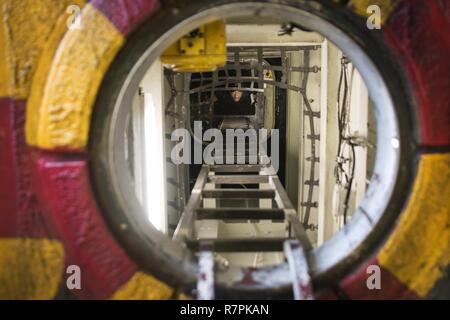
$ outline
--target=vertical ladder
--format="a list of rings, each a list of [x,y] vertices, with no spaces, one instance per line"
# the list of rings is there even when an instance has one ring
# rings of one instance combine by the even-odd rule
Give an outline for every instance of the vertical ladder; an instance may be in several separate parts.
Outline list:
[[[214,299],[214,285],[212,285],[214,276],[214,252],[283,252],[290,268],[294,295],[294,299],[313,299],[313,293],[309,269],[308,254],[312,250],[312,246],[294,208],[291,203],[278,177],[272,168],[260,164],[252,165],[203,165],[194,187],[189,201],[182,215],[174,234],[174,239],[183,243],[192,251],[198,253],[199,258],[198,299]],[[234,238],[198,238],[195,234],[195,220],[211,220],[234,221],[238,220],[249,221],[271,220],[276,221],[286,221],[288,228],[288,237]],[[276,204],[276,208],[229,208],[225,207],[213,208],[206,208],[202,206],[203,199],[270,199]],[[226,184],[230,185],[243,184],[270,184],[270,189],[245,189],[221,188]],[[206,184],[214,186],[211,188],[205,188]]]

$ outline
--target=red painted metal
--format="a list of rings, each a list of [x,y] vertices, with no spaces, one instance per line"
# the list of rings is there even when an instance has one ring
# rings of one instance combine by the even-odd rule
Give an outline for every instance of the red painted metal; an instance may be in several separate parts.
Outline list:
[[[0,222],[0,237],[12,237],[16,236],[17,228],[17,184],[16,149],[14,123],[14,114],[15,102],[9,98],[2,98],[0,101]]]
[[[371,258],[357,269],[353,273],[346,277],[340,282],[339,286],[346,296],[351,299],[368,300],[408,299],[419,299],[418,295],[404,285],[388,270],[381,266],[376,258]],[[378,266],[380,269],[380,275],[381,289],[369,289],[367,285],[367,281],[372,272],[366,268],[372,265]]]
[[[75,154],[73,160],[67,156],[36,151],[34,155],[36,174],[40,187],[39,193],[43,206],[50,214],[58,230],[60,238],[64,242],[67,259],[67,264],[75,264],[80,266],[82,274],[81,281],[82,289],[73,291],[76,296],[83,299],[107,299],[137,271],[136,266],[116,242],[107,227],[97,206],[91,190],[87,162]]]
[[[450,32],[450,5],[448,1],[435,1],[412,0],[402,2],[391,15],[383,28],[387,43],[394,50],[407,73],[412,85],[413,93],[417,104],[421,135],[421,145],[426,146],[450,146]]]
[[[15,237],[52,238],[56,235],[50,220],[46,218],[44,213],[41,209],[35,191],[36,190],[33,178],[33,172],[30,160],[30,154],[31,148],[26,145],[24,135],[25,111],[26,100],[15,100],[12,98],[0,98],[0,105],[0,217],[1,221],[0,226],[0,237]]]
[[[338,300],[339,298],[335,291],[333,289],[329,288],[324,291],[315,292],[316,300]]]
[[[0,237],[5,238],[27,237],[38,238],[58,238],[64,242],[67,264],[76,264],[81,267],[82,277],[82,289],[71,291],[79,297],[86,299],[101,299],[108,298],[133,275],[137,268],[113,238],[106,226],[97,207],[91,191],[86,161],[83,154],[72,154],[34,150],[25,143],[24,133],[25,111],[26,101],[9,98],[0,98]]]
[[[159,0],[92,0],[91,3],[105,15],[121,32],[125,36],[129,34],[141,23],[147,18],[157,11],[159,7]]]

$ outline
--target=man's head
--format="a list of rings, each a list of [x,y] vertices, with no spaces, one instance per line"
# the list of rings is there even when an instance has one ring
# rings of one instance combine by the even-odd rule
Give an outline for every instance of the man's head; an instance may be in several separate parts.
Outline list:
[[[231,91],[230,93],[232,97],[235,102],[239,102],[242,97],[242,91],[234,90],[236,91]]]

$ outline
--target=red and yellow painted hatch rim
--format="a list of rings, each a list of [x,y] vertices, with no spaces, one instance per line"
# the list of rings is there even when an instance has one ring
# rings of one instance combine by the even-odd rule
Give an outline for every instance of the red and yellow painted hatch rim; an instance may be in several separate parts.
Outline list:
[[[64,280],[66,265],[78,264],[83,272],[81,290],[73,290],[80,299],[167,299],[172,297],[173,289],[153,277],[142,272],[117,243],[108,230],[94,199],[90,184],[85,151],[92,106],[102,79],[115,55],[124,44],[126,36],[144,20],[159,9],[158,1],[118,1],[48,0],[36,1],[26,0],[18,4],[14,1],[1,0],[2,16],[9,17],[0,24],[0,59],[5,62],[0,65],[0,77],[9,81],[0,82],[0,119],[4,133],[0,137],[1,145],[7,149],[1,156],[0,172],[8,181],[2,181],[0,208],[5,214],[7,223],[2,225],[0,231],[0,299],[50,299],[55,297]],[[67,15],[64,10],[72,3],[82,7],[82,30],[67,30]],[[30,203],[39,199],[39,203],[21,210],[17,192],[30,195]],[[40,218],[45,221],[44,231],[36,234],[40,224],[32,221],[36,209]],[[34,180],[33,184],[16,185],[17,176]],[[22,228],[22,223],[35,224],[30,228]],[[17,168],[17,157],[25,157]],[[24,112],[27,120],[24,124]]]
[[[0,283],[6,283],[0,290],[0,298],[48,299],[55,297],[64,279],[66,264],[78,264],[83,271],[82,289],[73,292],[81,299],[170,299],[175,290],[152,276],[141,271],[118,244],[108,229],[96,203],[90,182],[86,155],[91,113],[101,82],[115,56],[135,28],[160,8],[158,0],[94,0],[87,3],[82,0],[24,0],[19,3],[12,0],[0,0],[1,13],[4,18],[0,23],[0,77],[7,80],[0,82],[0,143],[5,151],[0,154],[0,176],[5,177],[0,186],[0,211],[6,223],[0,225]],[[442,276],[450,261],[450,183],[450,152],[437,153],[422,153],[419,158],[418,172],[408,202],[387,241],[367,264],[379,264],[382,270],[385,290],[374,292],[366,288],[365,264],[359,267],[338,285],[350,298],[424,298]],[[449,64],[447,57],[450,48],[448,15],[450,6],[437,1],[354,1],[347,8],[363,18],[370,3],[381,6],[383,21],[382,31],[386,45],[398,59],[409,81],[417,109],[421,150],[436,148],[447,150],[450,145],[448,76]],[[70,3],[82,6],[82,30],[68,30],[66,8]],[[28,265],[34,270],[24,277]]]

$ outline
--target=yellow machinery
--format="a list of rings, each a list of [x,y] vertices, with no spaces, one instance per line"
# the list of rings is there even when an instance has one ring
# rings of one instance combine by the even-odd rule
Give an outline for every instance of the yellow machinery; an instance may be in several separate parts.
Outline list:
[[[172,69],[179,72],[195,72],[212,71],[221,66],[225,65],[227,57],[226,52],[226,45],[225,22],[220,20],[202,26],[192,31],[178,40],[165,51],[161,57],[162,64],[167,65]]]

